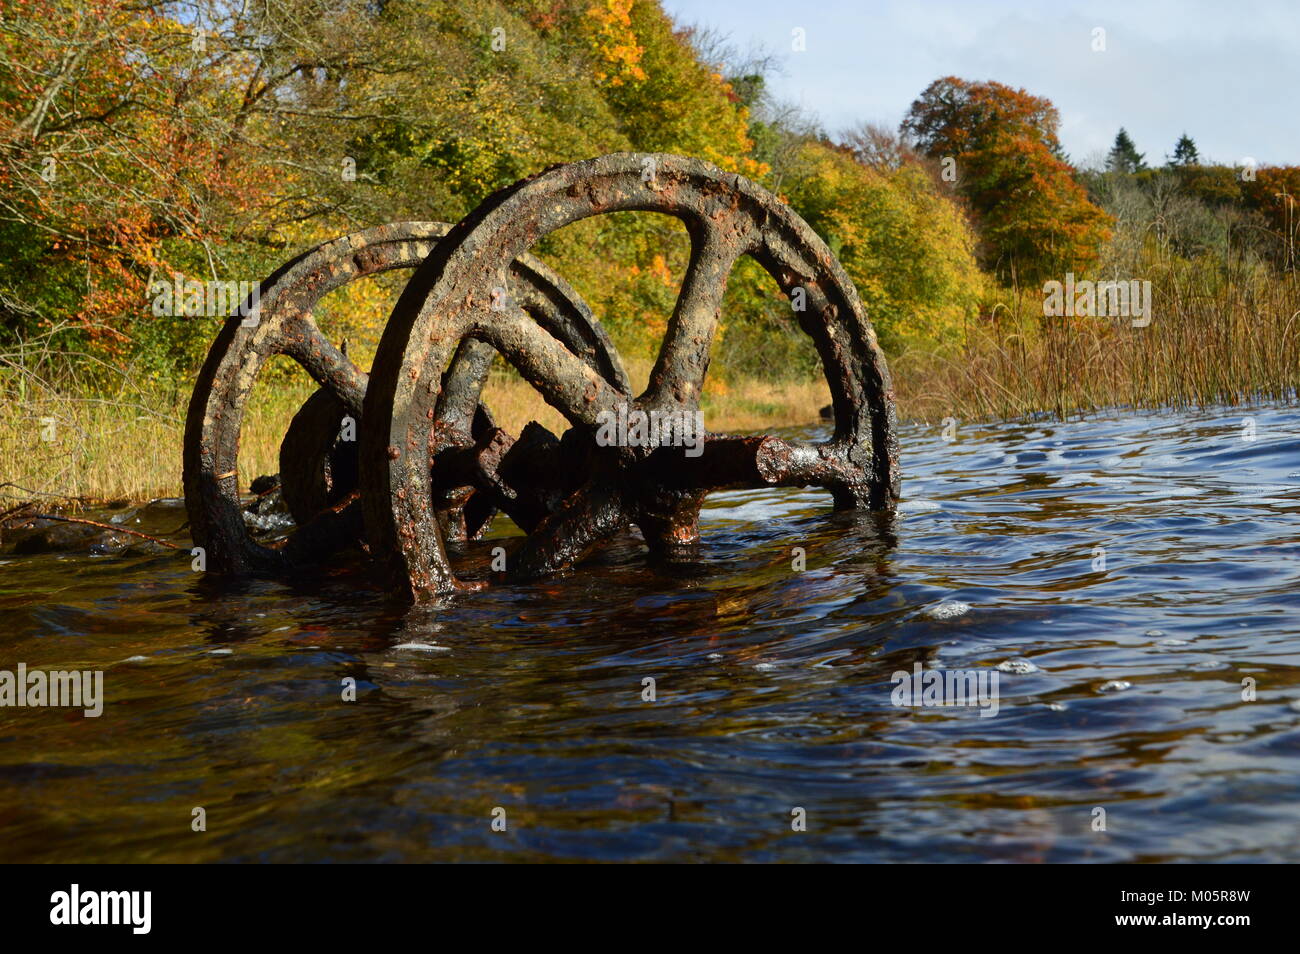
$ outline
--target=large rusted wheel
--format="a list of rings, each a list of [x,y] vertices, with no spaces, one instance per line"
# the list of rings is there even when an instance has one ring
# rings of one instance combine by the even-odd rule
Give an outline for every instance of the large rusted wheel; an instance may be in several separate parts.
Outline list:
[[[897,499],[899,477],[892,391],[886,363],[852,283],[821,239],[787,205],[754,183],[703,162],[671,155],[618,154],[554,168],[496,193],[458,225],[418,269],[400,298],[383,333],[365,403],[367,426],[361,440],[361,484],[368,537],[399,591],[417,601],[458,588],[433,514],[439,493],[456,478],[428,465],[426,424],[449,400],[442,377],[457,348],[471,341],[486,342],[506,358],[573,426],[566,439],[572,448],[550,447],[549,457],[560,469],[581,452],[581,482],[535,526],[509,562],[509,575],[523,580],[563,569],[631,521],[639,527],[652,551],[673,555],[698,541],[697,515],[705,493],[720,487],[819,486],[831,492],[836,508],[885,509]],[[697,413],[728,274],[739,256],[749,254],[771,274],[788,296],[801,289],[800,325],[816,344],[833,397],[835,432],[826,443],[793,443],[778,439],[709,436],[699,457],[687,457],[683,447],[601,447],[595,439],[602,424],[629,402],[627,396],[575,357],[558,340],[514,309],[493,310],[491,296],[514,261],[545,235],[589,215],[628,210],[660,211],[683,220],[693,245],[689,266],[647,389],[625,411]]]
[[[260,285],[259,307],[249,315],[232,315],[212,345],[193,392],[187,416],[184,447],[184,486],[193,539],[205,551],[207,571],[218,574],[276,573],[317,562],[364,536],[353,464],[348,464],[348,448],[337,441],[345,416],[360,430],[368,376],[327,340],[312,317],[312,308],[325,294],[358,278],[419,265],[450,229],[441,223],[390,223],[325,243],[286,264]],[[237,456],[240,427],[249,394],[264,363],[278,353],[295,359],[321,387],[294,419],[281,454],[287,468],[285,491],[299,527],[277,547],[265,547],[247,531],[238,494]],[[547,329],[573,359],[589,367],[614,390],[628,391],[627,380],[608,337],[572,289],[537,260],[527,256],[505,269],[489,295],[519,303],[519,314]],[[444,414],[424,421],[426,442],[435,432],[443,444],[472,444],[475,436],[493,428],[479,400],[495,351],[483,342],[466,342],[448,368]],[[467,510],[477,530],[491,514],[472,500],[474,489],[468,480],[464,488],[452,488],[431,515],[452,534],[463,533]]]

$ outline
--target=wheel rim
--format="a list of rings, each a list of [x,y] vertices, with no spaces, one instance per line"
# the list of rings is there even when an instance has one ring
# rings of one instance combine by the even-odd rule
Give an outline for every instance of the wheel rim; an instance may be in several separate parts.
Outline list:
[[[328,341],[312,317],[312,309],[324,295],[355,280],[392,270],[416,268],[437,246],[450,229],[443,223],[410,222],[389,224],[348,235],[316,247],[285,264],[261,284],[256,324],[249,325],[239,313],[229,318],[212,345],[193,392],[187,414],[184,445],[184,487],[193,540],[205,553],[207,571],[218,575],[277,574],[317,562],[363,534],[364,527],[356,493],[323,510],[274,548],[254,541],[244,522],[238,491],[238,449],[240,428],[251,390],[265,362],[278,353],[291,357],[360,424],[369,377]],[[510,269],[502,284],[534,318],[568,343],[576,360],[588,361],[616,388],[627,390],[626,377],[606,334],[570,286],[538,261],[526,255]],[[472,440],[473,420],[493,352],[485,345],[468,348],[450,370],[449,400],[441,416],[427,425],[445,444]]]
[[[710,439],[694,476],[667,481],[663,454],[628,447],[606,457],[608,473],[595,474],[525,543],[518,576],[539,575],[568,565],[631,518],[639,524],[652,548],[667,549],[697,540],[696,518],[703,494],[720,486],[817,485],[830,490],[837,508],[886,509],[898,496],[898,464],[892,389],[886,362],[852,283],[821,239],[787,205],[754,183],[697,160],[661,154],[620,154],[554,168],[496,193],[459,224],[417,270],[394,309],[380,342],[366,399],[361,472],[366,528],[395,585],[415,600],[426,599],[458,588],[429,505],[433,478],[421,462],[422,426],[443,400],[440,372],[463,341],[485,341],[506,358],[574,427],[595,434],[603,414],[615,414],[628,398],[516,310],[492,310],[487,293],[514,260],[547,234],[586,217],[617,211],[655,211],[682,219],[692,242],[691,260],[648,389],[632,403],[641,411],[697,411],[728,273],[741,255],[749,254],[773,276],[786,294],[802,287],[807,303],[799,324],[814,340],[832,393],[836,427],[829,442],[802,445],[773,439]]]

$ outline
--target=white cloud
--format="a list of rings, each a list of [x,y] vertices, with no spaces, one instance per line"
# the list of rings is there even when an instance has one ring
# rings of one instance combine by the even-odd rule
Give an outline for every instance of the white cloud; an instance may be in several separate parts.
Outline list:
[[[1203,156],[1230,163],[1248,155],[1263,163],[1300,164],[1300,131],[1295,100],[1300,82],[1300,9],[1286,2],[1217,4],[1187,0],[1037,3],[1012,0],[993,2],[861,2],[857,0],[819,0],[800,5],[781,0],[663,0],[666,7],[681,23],[701,23],[730,34],[739,46],[759,42],[780,56],[784,73],[773,78],[774,92],[781,98],[806,105],[833,131],[866,119],[896,125],[912,101],[933,80],[944,75],[996,80],[1050,98],[1061,113],[1063,145],[1078,160],[1108,148],[1120,126],[1126,127],[1149,162],[1160,162],[1184,130],[1195,139]],[[807,53],[790,52],[790,34],[795,26],[806,30]],[[1092,30],[1106,29],[1106,52],[1091,51]]]

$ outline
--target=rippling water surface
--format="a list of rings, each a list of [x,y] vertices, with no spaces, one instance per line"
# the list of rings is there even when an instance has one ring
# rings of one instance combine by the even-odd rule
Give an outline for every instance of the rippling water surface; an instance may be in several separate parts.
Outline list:
[[[904,503],[892,518],[832,515],[824,494],[793,491],[733,493],[710,498],[701,564],[669,574],[648,568],[631,536],[567,578],[477,594],[434,610],[400,611],[355,574],[334,569],[309,582],[215,588],[190,570],[190,556],[143,543],[24,556],[0,549],[0,668],[103,669],[106,705],[98,720],[62,709],[0,708],[0,858],[44,861],[549,860],[1160,861],[1300,861],[1300,497],[1300,411],[1280,408],[962,427],[948,444],[934,427],[903,430]],[[974,708],[893,706],[891,675],[923,667],[998,672],[1000,703],[995,717]],[[178,501],[97,515],[189,546]],[[193,808],[206,809],[207,832],[191,831]],[[357,702],[341,701],[344,678],[356,679]],[[793,809],[805,809],[807,831],[792,831]],[[1255,441],[1244,440],[1243,415],[1255,419]],[[793,570],[793,547],[806,553],[806,569]],[[643,701],[647,677],[655,679],[656,702]],[[499,807],[507,830],[491,830]]]

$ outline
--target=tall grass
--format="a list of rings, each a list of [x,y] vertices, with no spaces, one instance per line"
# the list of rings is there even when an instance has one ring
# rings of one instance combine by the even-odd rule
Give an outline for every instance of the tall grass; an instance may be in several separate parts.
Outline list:
[[[1262,266],[1242,266],[1232,272],[1177,259],[1150,265],[1143,276],[1152,282],[1152,321],[1147,327],[1133,327],[1126,318],[1043,318],[1041,289],[1012,294],[966,330],[960,342],[940,350],[911,350],[890,360],[901,415],[916,419],[1001,419],[1045,411],[1064,416],[1109,407],[1151,408],[1244,403],[1258,399],[1292,399],[1300,382],[1300,284],[1295,273],[1279,276]]]
[[[88,499],[140,498],[149,496],[180,464],[172,465],[182,424],[175,397],[142,387],[132,366],[119,367],[80,345],[87,329],[59,325],[0,352],[0,510],[7,501],[47,497],[66,504]]]

